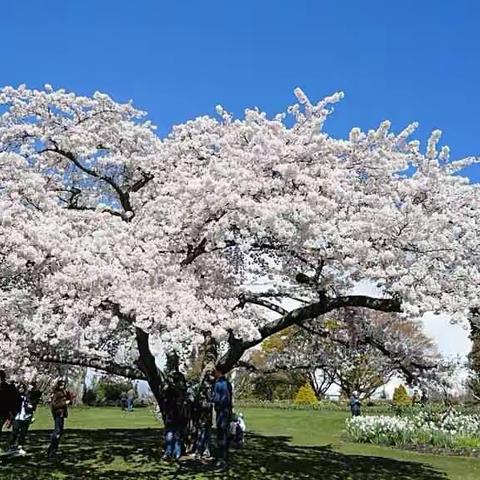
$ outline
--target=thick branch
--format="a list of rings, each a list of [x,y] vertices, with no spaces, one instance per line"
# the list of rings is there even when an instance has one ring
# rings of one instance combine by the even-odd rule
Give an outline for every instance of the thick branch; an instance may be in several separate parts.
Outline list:
[[[290,371],[294,370],[303,371],[307,371],[311,369],[311,365],[306,364],[304,365],[276,365],[271,368],[260,368],[249,362],[244,361],[240,361],[237,363],[237,367],[242,368],[250,372],[255,373],[266,375],[274,374],[280,371]]]
[[[142,172],[142,178],[136,182],[131,186],[130,191],[134,193],[139,191],[141,189],[154,178],[154,175],[146,172]]]
[[[56,148],[46,148],[41,151],[41,153],[50,152],[60,155],[71,161],[78,169],[91,176],[107,183],[117,194],[121,205],[125,212],[133,212],[132,206],[130,200],[129,191],[125,192],[110,176],[102,175],[95,170],[84,165],[77,159],[75,155],[60,148],[52,141]],[[139,190],[142,185],[136,189]]]
[[[188,252],[186,258],[181,262],[181,266],[186,266],[191,264],[196,258],[204,253],[205,253],[205,249],[207,242],[207,240],[208,239],[204,238],[194,247],[190,245],[188,247]]]
[[[139,355],[138,365],[145,375],[148,381],[150,387],[159,405],[162,405],[163,399],[161,390],[162,384],[162,377],[156,365],[155,358],[150,349],[149,342],[149,334],[138,327],[135,328],[137,344]]]
[[[247,303],[259,305],[269,309],[284,316],[288,314],[288,311],[279,305],[265,299],[260,295],[250,294],[252,295],[246,295],[242,294],[239,298],[239,304],[234,308],[243,308]]]
[[[256,340],[243,341],[232,336],[229,340],[229,349],[225,355],[220,359],[219,364],[226,372],[235,367],[245,351],[260,343],[265,339],[293,325],[298,325],[304,322],[318,317],[333,310],[348,307],[362,307],[387,312],[401,312],[401,304],[399,300],[393,299],[377,298],[360,295],[352,295],[333,298],[322,297],[320,301],[309,305],[298,308],[289,312],[278,319],[263,326],[259,330],[260,335]]]
[[[51,363],[75,366],[87,368],[92,368],[103,371],[107,373],[135,380],[145,380],[147,379],[141,370],[132,366],[119,364],[107,359],[85,356],[77,352],[65,354],[66,355],[45,353],[32,351],[31,354],[37,358],[40,362]]]

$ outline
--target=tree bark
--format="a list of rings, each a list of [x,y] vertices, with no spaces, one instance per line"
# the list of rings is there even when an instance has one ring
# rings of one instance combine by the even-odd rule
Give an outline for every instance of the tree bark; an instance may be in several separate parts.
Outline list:
[[[151,352],[149,344],[149,334],[138,327],[135,330],[139,355],[138,366],[144,374],[152,392],[157,402],[161,409],[163,404],[162,385],[162,377],[160,372],[157,367],[155,358]]]

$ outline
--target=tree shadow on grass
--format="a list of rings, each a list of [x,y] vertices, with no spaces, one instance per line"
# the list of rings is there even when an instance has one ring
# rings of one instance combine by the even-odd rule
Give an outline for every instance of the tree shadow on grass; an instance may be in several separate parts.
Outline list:
[[[206,465],[190,460],[172,465],[161,460],[162,431],[158,429],[105,429],[101,430],[67,430],[61,444],[61,453],[54,463],[47,462],[45,453],[49,439],[49,431],[34,431],[29,433],[27,448],[29,455],[23,458],[4,459],[0,469],[0,480],[49,480],[53,479],[84,480],[144,480],[163,479],[182,480],[186,479],[211,480],[231,479],[252,480],[328,479],[337,480],[446,480],[446,475],[420,463],[399,461],[380,457],[341,454],[326,447],[307,447],[290,445],[288,437],[270,437],[248,434],[246,446],[240,450],[232,450],[230,470],[223,472],[216,470],[213,465]]]

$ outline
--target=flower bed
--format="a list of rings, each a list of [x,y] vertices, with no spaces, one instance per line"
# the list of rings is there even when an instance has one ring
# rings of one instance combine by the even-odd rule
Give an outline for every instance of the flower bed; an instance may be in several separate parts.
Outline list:
[[[349,407],[348,402],[344,400],[340,401],[332,400],[322,400],[313,405],[298,405],[290,400],[283,400],[267,401],[252,399],[240,399],[235,402],[235,408],[270,408],[292,410],[311,410],[328,411],[349,412]],[[387,413],[391,411],[391,406],[387,401],[379,400],[374,401],[365,401],[362,409],[371,413]]]
[[[418,412],[410,416],[371,416],[355,417],[346,421],[346,430],[350,438],[357,442],[380,444],[406,448],[426,446],[447,449],[459,449],[464,450],[469,448],[476,449],[480,448],[480,415],[470,415],[451,410],[441,413],[426,410]]]

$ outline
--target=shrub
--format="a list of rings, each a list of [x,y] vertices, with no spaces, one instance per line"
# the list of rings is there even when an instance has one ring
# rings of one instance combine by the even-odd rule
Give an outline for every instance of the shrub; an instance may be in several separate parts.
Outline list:
[[[297,393],[294,399],[294,405],[307,405],[312,406],[317,404],[318,402],[313,389],[310,384],[307,383],[300,388]]]
[[[104,404],[116,404],[119,402],[122,392],[126,392],[132,388],[132,383],[127,381],[116,381],[108,379],[101,379],[97,385],[97,395],[98,401]]]
[[[94,388],[90,388],[86,387],[84,391],[82,399],[82,403],[91,406],[95,406],[97,403],[97,396],[96,389]]]
[[[480,438],[470,437],[460,437],[455,440],[454,445],[459,448],[466,448],[479,449],[480,447]]]
[[[411,406],[411,400],[404,385],[402,384],[395,388],[393,395],[393,405],[397,410],[401,410],[407,407]]]
[[[85,390],[83,396],[83,403],[92,406],[115,406],[119,405],[121,393],[126,392],[133,388],[136,392],[136,388],[131,382],[123,380],[118,380],[106,377],[102,377],[94,380]],[[138,402],[136,402],[138,407]]]

